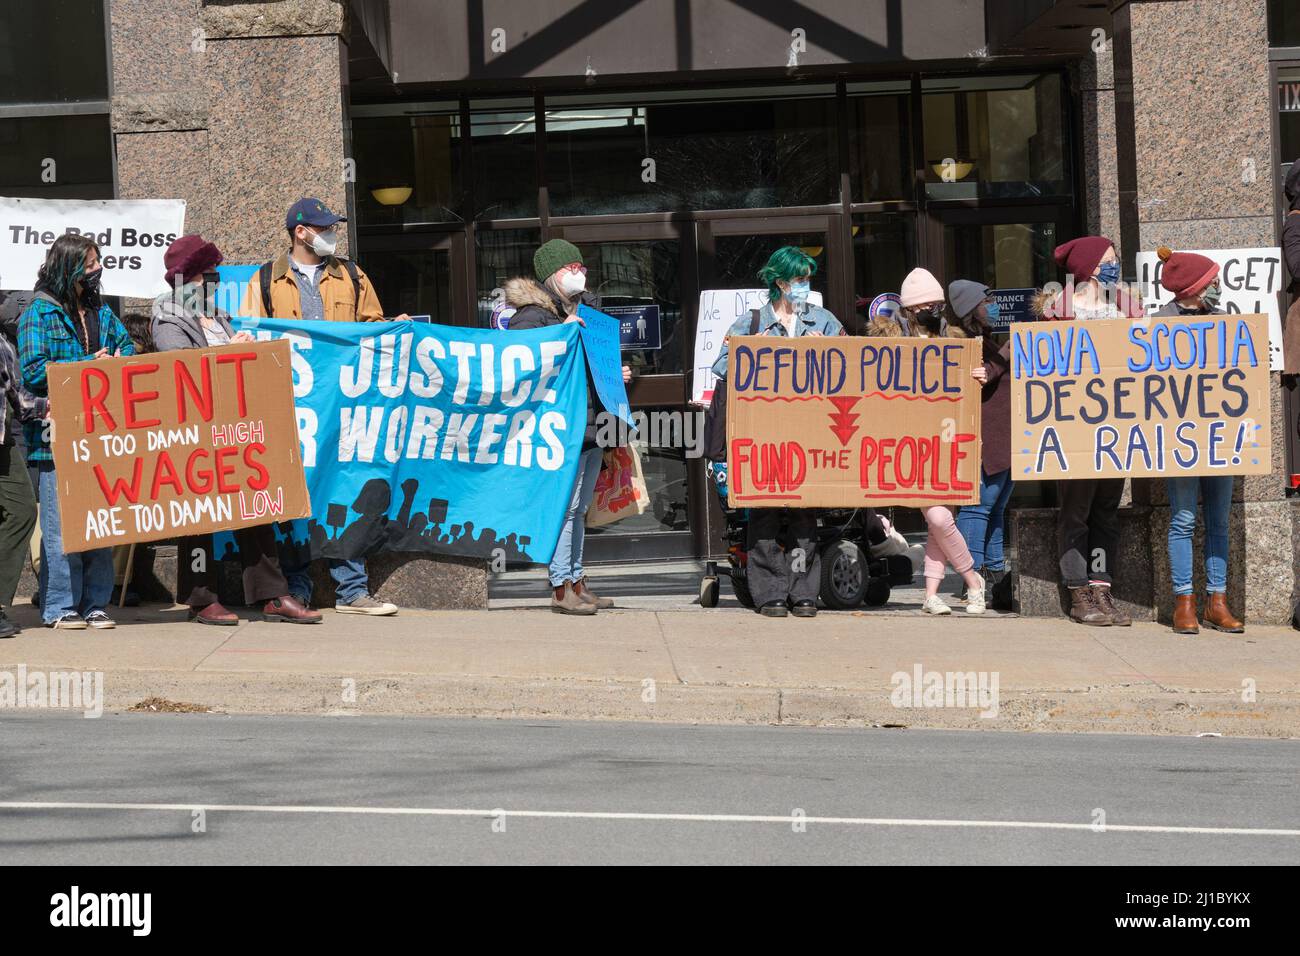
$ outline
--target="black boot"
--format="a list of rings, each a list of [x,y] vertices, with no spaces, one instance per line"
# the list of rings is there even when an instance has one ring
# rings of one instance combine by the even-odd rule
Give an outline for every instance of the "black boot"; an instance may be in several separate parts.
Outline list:
[[[989,586],[989,606],[998,611],[1013,611],[1013,580],[1008,569],[996,571],[990,571]]]
[[[6,615],[3,608],[0,608],[0,639],[12,637],[19,633],[21,629],[12,621]]]

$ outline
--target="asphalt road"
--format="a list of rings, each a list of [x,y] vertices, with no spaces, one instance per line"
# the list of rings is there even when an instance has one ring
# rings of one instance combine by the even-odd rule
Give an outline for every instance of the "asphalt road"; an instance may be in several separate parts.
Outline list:
[[[1272,740],[604,723],[492,721],[409,718],[110,715],[100,717],[0,715],[0,854],[7,864],[641,863],[1112,864],[1300,864],[1300,741]]]

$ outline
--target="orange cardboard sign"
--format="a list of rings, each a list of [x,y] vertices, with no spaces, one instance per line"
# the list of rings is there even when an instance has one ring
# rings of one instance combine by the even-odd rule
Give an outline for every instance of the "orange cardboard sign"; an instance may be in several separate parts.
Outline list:
[[[52,448],[58,480],[64,551],[69,552],[239,528],[309,516],[310,504],[300,457],[288,340],[47,365],[53,423]]]
[[[971,372],[982,361],[978,341],[958,339],[823,337],[791,339],[765,336],[731,338],[728,362],[728,497],[732,507],[831,507],[961,505],[979,501],[981,391]]]

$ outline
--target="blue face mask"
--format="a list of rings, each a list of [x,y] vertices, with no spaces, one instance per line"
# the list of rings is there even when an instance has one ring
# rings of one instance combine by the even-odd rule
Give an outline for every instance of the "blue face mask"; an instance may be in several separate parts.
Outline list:
[[[1114,285],[1118,283],[1120,279],[1120,266],[1118,262],[1110,262],[1101,264],[1099,273],[1097,277],[1098,281],[1103,285]]]
[[[985,311],[987,322],[991,325],[996,325],[1000,318],[1000,304],[995,300],[985,303]]]
[[[806,280],[802,281],[792,281],[786,295],[792,302],[801,304],[807,301],[811,290],[809,281]]]

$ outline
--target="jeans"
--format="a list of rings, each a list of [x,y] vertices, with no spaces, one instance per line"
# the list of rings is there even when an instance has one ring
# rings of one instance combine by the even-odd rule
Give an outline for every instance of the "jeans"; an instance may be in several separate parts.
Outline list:
[[[980,503],[961,507],[956,519],[956,525],[967,545],[976,569],[983,567],[993,571],[1005,571],[1004,542],[1005,512],[1013,487],[1010,468],[994,474],[981,470]]]
[[[1204,554],[1208,593],[1227,593],[1228,526],[1233,484],[1233,476],[1204,476],[1200,477],[1173,477],[1165,479],[1170,503],[1170,526],[1168,534],[1168,546],[1174,594],[1179,595],[1192,595],[1192,537],[1196,522],[1198,491],[1203,500],[1203,510],[1206,530]]]
[[[330,574],[336,585],[336,599],[338,603],[349,604],[356,599],[369,593],[368,578],[365,567],[364,559],[330,559],[328,565]],[[288,583],[290,595],[310,601],[313,589],[313,583],[310,571],[310,561],[300,565],[285,565],[281,568]]]
[[[581,580],[584,576],[582,561],[585,536],[585,516],[592,499],[603,455],[602,449],[597,447],[583,451],[580,456],[578,469],[565,518],[548,571],[548,575],[551,586],[557,588],[568,582]]]
[[[42,618],[47,625],[69,614],[79,613],[83,618],[95,611],[102,611],[110,603],[114,578],[111,546],[70,554],[63,553],[57,479],[53,462],[40,461],[32,468],[36,473],[42,535],[40,585]]]

